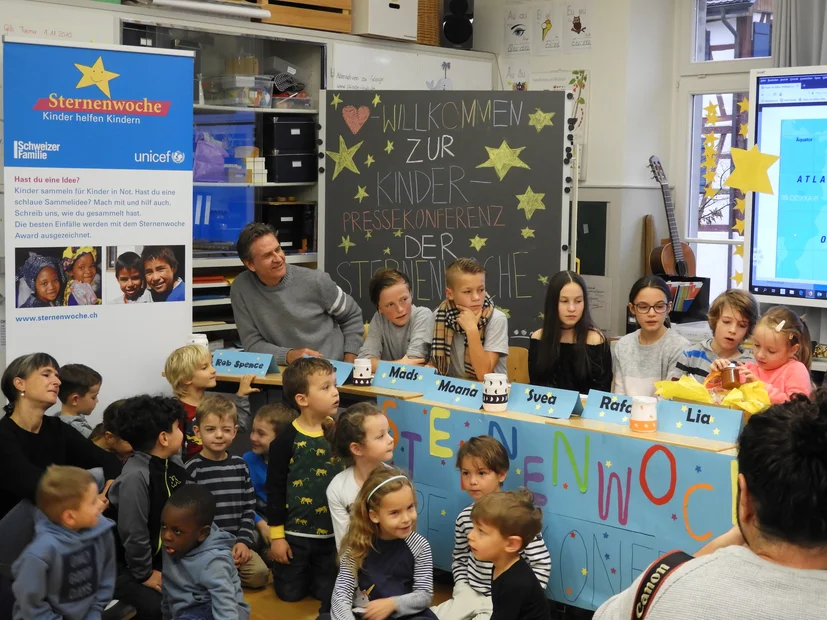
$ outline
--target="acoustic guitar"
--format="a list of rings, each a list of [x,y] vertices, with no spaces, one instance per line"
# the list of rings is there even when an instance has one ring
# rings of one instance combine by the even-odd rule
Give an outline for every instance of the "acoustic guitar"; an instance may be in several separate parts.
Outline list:
[[[696,262],[694,253],[690,246],[680,240],[674,212],[674,206],[666,175],[658,156],[650,156],[649,163],[654,178],[661,187],[670,237],[661,241],[662,245],[653,249],[649,256],[649,262],[653,273],[686,277],[694,277],[696,273]]]

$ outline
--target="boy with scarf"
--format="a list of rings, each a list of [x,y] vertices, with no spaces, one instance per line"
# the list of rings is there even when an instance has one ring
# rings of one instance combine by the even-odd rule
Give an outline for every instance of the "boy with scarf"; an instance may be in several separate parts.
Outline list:
[[[506,360],[508,353],[508,324],[506,315],[495,307],[485,288],[485,269],[473,259],[459,258],[449,265],[446,271],[446,298],[434,312],[434,329],[431,352],[431,362],[439,374],[474,381],[483,381],[486,373],[507,373]]]

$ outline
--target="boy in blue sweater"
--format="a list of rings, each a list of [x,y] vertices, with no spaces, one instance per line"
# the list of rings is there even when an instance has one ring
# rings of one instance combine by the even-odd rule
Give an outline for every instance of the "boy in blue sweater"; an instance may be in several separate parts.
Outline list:
[[[99,620],[113,596],[116,574],[115,546],[112,532],[113,522],[100,515],[103,507],[96,482],[88,471],[74,467],[53,465],[48,468],[39,482],[36,494],[35,538],[13,565],[15,602],[14,619],[47,618],[64,618],[70,620]]]
[[[167,501],[161,516],[161,529],[164,552],[163,557],[162,614],[164,619],[187,620],[250,620],[250,607],[244,600],[239,576],[234,564],[233,549],[236,540],[234,536],[220,529],[213,523],[216,507],[214,498],[209,489],[201,485],[183,485]]]

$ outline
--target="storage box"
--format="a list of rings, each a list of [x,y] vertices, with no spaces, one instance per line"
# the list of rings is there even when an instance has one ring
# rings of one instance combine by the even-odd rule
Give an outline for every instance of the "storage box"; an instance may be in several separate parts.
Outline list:
[[[311,252],[316,251],[316,204],[312,203],[293,204],[286,202],[281,204],[267,203],[262,206],[262,220],[277,229],[279,233],[279,241],[283,246],[283,240],[290,244],[284,248],[286,252]]]
[[[193,237],[194,241],[217,242],[235,242],[244,226],[254,219],[254,203],[255,189],[240,187],[203,187],[193,187]]]
[[[418,0],[352,0],[352,33],[391,39],[396,39],[417,42],[418,9]]]
[[[315,154],[282,154],[266,157],[268,174],[268,181],[280,183],[297,182],[312,182],[317,180],[318,172],[318,161]]]
[[[273,84],[271,78],[264,76],[242,75],[231,75],[203,79],[201,82],[205,103],[215,105],[220,105],[246,107],[271,107],[272,101]]]
[[[268,155],[275,155],[285,153],[316,153],[317,129],[316,122],[310,119],[300,118],[294,118],[289,116],[267,115],[264,132],[264,152]]]
[[[273,108],[278,109],[303,109],[307,110],[314,109],[315,99],[303,91],[298,93],[276,93],[273,97]]]

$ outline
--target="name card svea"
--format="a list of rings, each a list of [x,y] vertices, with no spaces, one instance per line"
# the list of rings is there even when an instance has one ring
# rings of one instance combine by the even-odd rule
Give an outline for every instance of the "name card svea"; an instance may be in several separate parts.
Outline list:
[[[582,408],[579,392],[517,383],[512,383],[508,404],[508,411],[511,411],[567,420],[574,413],[579,412]]]
[[[273,358],[272,354],[253,353],[228,349],[214,351],[212,363],[216,370],[219,374],[240,375],[254,374],[258,376],[263,377],[267,374],[272,363]],[[278,372],[277,365],[275,372]]]
[[[666,400],[660,400],[657,405],[658,415],[658,431],[706,439],[710,439],[730,443],[736,442],[743,425],[743,415],[741,411],[732,409],[694,403]]]
[[[432,368],[398,364],[386,361],[380,361],[374,374],[372,386],[376,387],[412,391],[422,393],[426,392],[435,375],[435,370]]]
[[[476,382],[441,376],[435,374],[426,384],[425,399],[439,402],[450,405],[460,406],[479,410],[482,406],[483,382]]]
[[[606,422],[628,425],[632,409],[632,396],[609,393],[595,390],[590,390],[587,401],[582,414],[582,418]]]
[[[354,371],[354,364],[345,362],[333,360],[327,360],[334,366],[336,378],[336,385],[340,386],[350,382]]]

